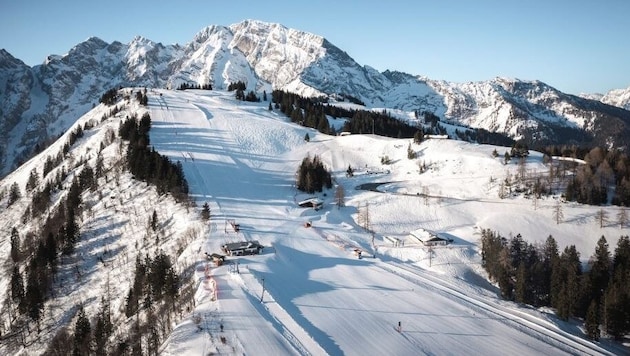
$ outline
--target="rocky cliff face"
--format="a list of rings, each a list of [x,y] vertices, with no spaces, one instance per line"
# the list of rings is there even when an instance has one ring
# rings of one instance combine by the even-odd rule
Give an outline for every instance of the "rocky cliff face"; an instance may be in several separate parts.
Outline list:
[[[26,131],[29,125],[29,121],[23,120],[23,117],[33,117],[31,108],[37,106],[33,101],[32,95],[36,95],[36,91],[37,80],[31,68],[2,49],[0,52],[0,168],[13,164],[13,157],[20,157],[20,152],[17,148],[17,142],[21,141],[21,133],[16,131]],[[0,176],[7,172],[1,172]]]
[[[288,28],[278,24],[247,20],[230,26],[210,26],[202,30],[187,44],[166,46],[138,36],[128,44],[117,42],[107,43],[97,38],[90,38],[76,46],[63,56],[49,56],[43,64],[31,68],[5,51],[0,51],[0,125],[2,132],[0,139],[0,176],[5,174],[37,144],[62,133],[81,115],[89,110],[103,92],[115,86],[177,87],[182,83],[212,84],[216,89],[226,88],[229,83],[239,81],[247,82],[248,90],[267,91],[282,89],[308,96],[335,94],[348,94],[360,99],[369,107],[431,112],[448,121],[506,134],[514,138],[547,143],[573,143],[588,142],[613,146],[628,146],[629,111],[630,91],[610,93],[598,100],[565,94],[541,82],[500,78],[476,83],[451,83],[393,71],[379,72],[368,66],[360,66],[349,55],[320,36]]]
[[[610,123],[630,123],[630,112],[600,102],[563,93],[540,81],[523,81],[515,79],[496,78],[491,81],[459,84],[431,81],[430,84],[444,99],[447,109],[444,116],[472,127],[479,127],[495,132],[500,132],[512,137],[538,143],[555,143],[594,144],[610,146],[628,146],[628,140],[605,128]]]

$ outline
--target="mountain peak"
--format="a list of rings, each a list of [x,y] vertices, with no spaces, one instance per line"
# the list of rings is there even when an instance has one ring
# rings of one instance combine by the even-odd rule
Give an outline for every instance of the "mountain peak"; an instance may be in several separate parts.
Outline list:
[[[68,55],[77,53],[84,54],[92,54],[96,51],[104,48],[109,44],[98,37],[93,36],[88,38],[84,41],[78,44],[71,49],[68,53]]]
[[[622,89],[614,89],[610,91],[601,97],[601,101],[607,104],[620,107],[630,111],[630,87]]]
[[[266,22],[259,20],[250,19],[247,19],[237,23],[228,26],[235,31],[235,32],[239,30],[256,31],[263,29],[268,30],[274,28],[279,28],[285,30],[289,29],[283,25],[278,23]]]
[[[25,71],[20,86],[14,86],[15,92],[0,92],[0,101],[17,103],[9,119],[12,128],[21,120],[28,123],[22,126],[37,130],[17,139],[21,151],[65,130],[77,115],[85,113],[95,98],[108,88],[122,86],[137,86],[177,88],[181,84],[210,84],[217,89],[225,88],[230,83],[240,81],[247,83],[247,88],[259,91],[277,89],[289,91],[304,96],[322,96],[340,93],[359,99],[368,107],[432,113],[445,121],[505,134],[515,138],[529,138],[547,143],[586,142],[592,136],[576,135],[559,137],[554,128],[570,126],[577,134],[579,130],[592,130],[597,120],[604,127],[610,122],[630,122],[630,113],[593,105],[591,101],[567,95],[542,82],[503,77],[478,82],[456,83],[416,76],[394,70],[379,72],[367,65],[361,66],[342,49],[338,48],[321,36],[287,27],[277,23],[248,19],[228,26],[213,25],[203,28],[184,46],[174,45],[164,46],[138,35],[128,45],[115,41],[110,44],[97,37],[89,37],[62,56],[48,56],[44,63],[31,72]],[[14,80],[12,68],[30,68],[4,50],[0,50],[0,68],[9,68],[0,74],[0,82]],[[614,92],[603,102],[628,109],[630,97],[622,92]],[[599,137],[597,142],[614,142],[615,146],[624,147],[628,138]],[[15,153],[0,158],[0,171],[17,161]],[[0,154],[10,144],[7,140],[0,137]],[[32,102],[31,98],[41,98],[40,102]]]
[[[220,25],[211,25],[204,28],[198,32],[193,38],[192,43],[196,43],[201,44],[206,42],[212,35],[220,33],[228,33],[231,31],[227,27]]]
[[[0,49],[0,68],[4,68],[22,66],[26,66],[26,64],[22,61],[16,58],[7,51],[4,48]]]
[[[138,44],[149,45],[156,44],[151,40],[146,38],[140,35],[138,35],[134,37],[130,43],[130,44],[134,43]]]

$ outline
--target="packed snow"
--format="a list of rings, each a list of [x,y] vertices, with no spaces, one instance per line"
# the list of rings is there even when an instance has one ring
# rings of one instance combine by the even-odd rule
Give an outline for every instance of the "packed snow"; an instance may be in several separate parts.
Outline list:
[[[213,91],[154,91],[150,92],[149,106],[153,122],[150,141],[159,152],[181,162],[198,206],[207,201],[212,208],[208,234],[199,255],[197,304],[191,316],[177,326],[163,347],[164,355],[207,353],[332,355],[397,354],[611,354],[619,351],[614,344],[588,342],[576,325],[559,321],[550,312],[499,300],[497,288],[490,283],[481,267],[477,244],[479,228],[492,228],[506,235],[521,233],[528,241],[543,241],[551,233],[561,245],[576,244],[584,260],[591,255],[598,237],[605,234],[613,246],[621,231],[612,225],[602,229],[590,220],[597,209],[575,204],[565,204],[565,222],[557,226],[550,211],[556,199],[543,199],[536,207],[525,197],[498,198],[498,182],[519,168],[491,155],[495,147],[447,140],[429,140],[412,148],[419,154],[413,161],[406,158],[409,140],[387,138],[370,135],[329,136],[290,123],[280,112],[268,111],[265,103],[236,102],[232,93]],[[295,173],[303,157],[319,155],[334,175],[335,188],[315,195],[326,204],[320,211],[299,207],[297,203],[310,197],[294,189]],[[220,246],[237,241],[258,241],[265,246],[260,255],[230,256],[220,266],[205,259],[205,254],[224,254]],[[450,245],[427,249],[408,233],[421,227],[454,240]],[[532,152],[527,164],[527,170],[545,171],[541,154]],[[334,199],[337,185],[345,190],[345,206],[337,207]],[[373,236],[362,228],[361,215],[368,209]],[[393,163],[383,166],[380,157],[388,156]],[[356,171],[352,178],[345,175],[349,165]],[[429,168],[420,175],[419,171],[421,161]],[[369,182],[374,189],[356,189]],[[230,222],[240,225],[236,232]],[[307,132],[311,142],[303,140]]]
[[[596,344],[584,338],[579,321],[560,322],[549,309],[540,310],[502,300],[481,266],[478,242],[480,228],[492,228],[507,237],[519,233],[529,242],[544,241],[551,233],[562,247],[574,243],[585,262],[593,252],[597,239],[604,234],[612,247],[624,231],[611,223],[601,229],[593,219],[599,208],[563,202],[565,220],[560,225],[551,217],[556,198],[543,198],[535,204],[521,194],[499,199],[499,182],[523,169],[514,162],[504,164],[503,153],[509,148],[430,138],[418,146],[409,140],[366,135],[329,136],[291,123],[282,113],[268,110],[268,103],[237,102],[232,92],[195,90],[149,90],[149,110],[152,120],[151,143],[160,153],[182,163],[197,209],[187,209],[121,170],[116,161],[122,154],[119,142],[104,145],[102,152],[108,172],[98,191],[85,193],[83,199],[89,207],[81,216],[81,239],[74,257],[63,258],[59,292],[46,303],[42,336],[20,352],[39,355],[59,327],[70,326],[80,302],[89,314],[98,309],[100,297],[108,291],[113,297],[112,306],[121,311],[132,280],[136,255],[163,250],[177,258],[177,271],[195,270],[195,307],[184,314],[160,349],[163,355],[231,354],[296,355],[541,354],[624,354],[628,350],[605,339]],[[74,145],[63,165],[69,168],[84,160],[93,166],[101,145],[128,115],[148,110],[131,102],[119,114],[100,122],[109,108],[99,105],[74,125],[101,122]],[[311,196],[295,189],[295,173],[305,156],[319,156],[333,174],[334,188]],[[23,190],[31,170],[42,168],[47,156],[55,156],[70,133],[1,181],[0,187],[6,191],[17,181]],[[241,241],[259,241],[264,247],[260,255],[228,256],[220,266],[206,257],[214,253],[224,255],[223,244]],[[28,194],[2,213],[2,231],[7,237],[31,199]],[[453,242],[445,246],[425,247],[411,232],[422,229]],[[526,165],[527,172],[546,172],[541,153],[531,152]],[[147,230],[147,222],[154,209],[160,213],[159,242]],[[297,203],[314,198],[324,202],[323,209],[301,208]],[[211,219],[203,224],[198,212],[206,201],[211,206]],[[1,240],[2,261],[9,259],[9,238]],[[338,186],[345,192],[344,207],[336,205]],[[418,158],[407,159],[410,143]],[[10,278],[2,278],[0,288],[6,291]],[[119,315],[117,325],[132,323]],[[123,327],[115,333],[123,335],[129,331]],[[346,174],[348,167],[354,168],[352,177]],[[386,155],[391,164],[380,163]],[[26,223],[23,232],[34,227]]]

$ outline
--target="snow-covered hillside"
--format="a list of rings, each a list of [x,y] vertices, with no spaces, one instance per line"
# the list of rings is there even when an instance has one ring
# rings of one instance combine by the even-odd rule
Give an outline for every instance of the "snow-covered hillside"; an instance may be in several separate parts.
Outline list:
[[[349,54],[320,36],[273,23],[247,20],[229,26],[211,25],[198,32],[188,44],[165,45],[139,36],[126,45],[116,41],[109,43],[91,36],[62,55],[49,55],[41,65],[30,68],[3,50],[0,54],[0,100],[3,104],[0,124],[5,134],[0,137],[0,175],[6,174],[32,152],[32,148],[65,132],[78,117],[92,108],[99,95],[111,88],[121,86],[137,86],[163,88],[177,88],[181,83],[210,84],[217,89],[225,89],[231,82],[244,81],[248,90],[267,91],[281,89],[309,96],[344,94],[360,99],[368,106],[414,112],[429,111],[447,120],[540,143],[591,143],[609,146],[625,147],[630,136],[630,112],[592,100],[565,94],[542,82],[500,78],[474,83],[451,83],[393,71],[379,72],[370,66],[357,64]],[[610,99],[602,102],[620,106],[619,101]]]
[[[628,351],[605,340],[596,344],[586,340],[576,323],[558,321],[550,310],[538,310],[501,300],[480,264],[478,233],[481,228],[495,229],[505,236],[520,234],[529,242],[544,241],[551,233],[562,247],[575,243],[584,261],[593,253],[596,240],[604,234],[613,247],[622,231],[612,224],[601,229],[593,220],[598,208],[563,202],[565,220],[559,226],[552,217],[553,197],[534,202],[521,196],[499,199],[500,182],[520,169],[514,162],[504,166],[501,156],[506,148],[435,139],[411,146],[419,157],[407,159],[409,140],[387,138],[370,135],[328,136],[291,123],[279,112],[267,110],[268,103],[237,102],[230,92],[149,90],[149,109],[152,119],[151,142],[155,149],[182,164],[197,208],[188,210],[123,172],[115,163],[122,153],[117,142],[107,140],[125,116],[148,110],[134,104],[91,129],[75,144],[63,164],[68,168],[86,162],[94,166],[101,142],[108,172],[97,191],[82,196],[88,207],[81,217],[81,238],[75,254],[63,259],[63,266],[70,267],[45,307],[42,337],[22,348],[14,344],[1,346],[12,352],[39,354],[60,326],[72,327],[77,304],[81,302],[92,316],[107,288],[114,297],[113,306],[120,311],[132,280],[136,254],[163,250],[177,260],[177,271],[194,270],[197,289],[194,308],[184,314],[160,349],[162,354],[404,354],[618,354]],[[298,207],[297,203],[309,196],[295,190],[295,172],[303,157],[318,155],[334,175],[335,188],[315,195],[325,203],[321,211]],[[0,212],[2,261],[9,261],[9,231],[16,225],[22,235],[34,229],[33,223],[21,219],[30,200],[28,195]],[[261,255],[228,258],[220,267],[206,259],[206,253],[222,253],[221,246],[230,242],[256,241],[265,246]],[[0,182],[6,192],[15,181],[23,190],[33,168],[41,172],[46,158],[61,149],[68,135]],[[427,249],[409,232],[422,228],[454,241],[448,246]],[[157,245],[146,227],[153,210],[158,211],[162,231]],[[541,154],[532,152],[526,166],[528,171],[546,171]],[[99,105],[76,124],[100,120],[109,108]],[[208,202],[212,213],[208,224],[201,225],[198,207]],[[128,332],[131,322],[117,313],[117,337]],[[335,205],[336,187],[343,187],[345,207]],[[10,272],[6,266],[0,278],[0,288],[8,289]],[[363,229],[367,208],[374,237]],[[349,165],[354,168],[354,177],[345,176]],[[391,165],[380,164],[383,156],[390,157]],[[229,221],[240,225],[236,233]],[[496,159],[492,154],[496,148],[500,154]],[[420,175],[421,164],[428,168]]]
[[[0,288],[5,291],[0,302],[2,338],[0,354],[41,354],[51,342],[54,336],[66,328],[72,332],[78,308],[81,304],[89,317],[96,315],[103,297],[111,300],[112,321],[116,329],[114,338],[121,342],[129,334],[130,323],[121,312],[124,308],[127,294],[133,281],[136,259],[164,251],[172,258],[179,274],[191,265],[207,228],[199,220],[197,212],[175,202],[172,197],[158,194],[156,188],[136,180],[124,168],[124,147],[116,136],[121,121],[132,114],[142,114],[143,110],[136,102],[121,103],[119,107],[123,110],[112,116],[113,107],[100,105],[78,120],[70,130],[45,150],[0,181],[1,204],[0,219],[0,260],[2,264],[0,275]],[[17,318],[16,307],[8,300],[13,266],[17,266],[25,281],[29,271],[26,262],[33,258],[36,248],[47,239],[40,230],[47,220],[52,219],[56,210],[65,210],[63,205],[73,180],[89,167],[94,171],[101,161],[104,175],[97,182],[98,187],[81,194],[81,212],[78,217],[80,236],[73,254],[58,256],[58,271],[43,309],[38,332],[33,329],[36,324],[25,325]],[[49,206],[43,213],[32,216],[31,210],[35,204],[37,192],[43,191],[46,184],[55,181],[62,176],[61,185],[53,184]],[[21,263],[14,264],[11,257],[11,230],[16,228],[20,243]],[[64,147],[77,128],[92,127],[83,131],[83,135],[64,153]],[[8,207],[8,193],[15,183],[22,196]],[[147,226],[155,210],[157,216],[157,228],[154,233]],[[34,173],[40,183],[31,191],[28,187],[29,177]],[[50,162],[57,157],[63,158],[44,177],[43,173]]]
[[[521,233],[528,241],[544,241],[551,233],[562,246],[575,243],[585,260],[592,253],[597,239],[604,233],[613,245],[620,232],[614,225],[603,229],[590,220],[596,209],[574,204],[565,204],[566,222],[556,226],[551,211],[555,199],[542,200],[536,209],[530,200],[522,198],[498,199],[499,181],[517,170],[517,164],[505,165],[491,153],[496,148],[446,140],[429,140],[414,148],[420,156],[414,160],[407,159],[408,141],[365,135],[331,137],[288,123],[286,118],[267,110],[265,104],[235,104],[230,94],[199,91],[174,92],[161,91],[151,109],[156,128],[152,133],[152,142],[159,151],[184,161],[184,169],[199,202],[210,202],[212,209],[211,229],[203,249],[206,253],[221,253],[221,246],[228,242],[257,240],[266,247],[260,256],[228,258],[228,264],[199,273],[200,287],[194,317],[178,326],[165,346],[165,354],[222,352],[278,354],[372,354],[465,353],[473,349],[475,354],[520,354],[607,353],[604,349],[581,339],[576,329],[556,319],[550,314],[500,301],[481,268],[477,247],[479,227],[495,229],[506,235]],[[336,184],[344,188],[347,206],[339,208],[334,203],[335,190],[317,196],[326,203],[320,212],[297,207],[297,202],[306,197],[294,190],[294,172],[305,155],[319,155],[335,175]],[[454,245],[429,251],[408,234],[420,227],[454,239]],[[359,213],[368,203],[375,240],[360,227]],[[532,153],[527,169],[545,171],[541,154]],[[364,183],[384,183],[375,192],[355,189]],[[226,221],[233,219],[242,227],[236,234]],[[428,172],[418,174],[418,162],[427,163]],[[380,162],[380,157],[389,156],[393,163],[384,167]],[[354,178],[344,175],[349,165],[355,168]],[[357,259],[354,249],[362,249],[367,258]],[[429,198],[418,196],[427,188]],[[310,143],[303,140],[306,132],[311,138]],[[402,333],[395,330],[401,321]]]
[[[566,223],[557,226],[550,213],[554,200],[542,201],[535,211],[532,201],[521,198],[499,200],[497,182],[516,167],[491,156],[494,147],[432,139],[414,148],[420,153],[417,160],[406,159],[408,141],[369,136],[330,137],[286,123],[286,119],[258,104],[234,105],[232,97],[221,93],[187,91],[183,93],[161,92],[151,110],[156,126],[151,139],[158,150],[184,162],[184,168],[199,202],[210,202],[213,214],[211,230],[203,249],[209,253],[220,253],[221,244],[242,240],[256,240],[267,246],[261,256],[227,258],[230,263],[201,274],[196,313],[202,333],[192,318],[177,327],[165,347],[165,354],[223,351],[230,348],[238,353],[267,353],[332,354],[469,352],[472,343],[479,354],[492,354],[499,350],[511,353],[606,353],[601,349],[571,334],[576,330],[556,320],[550,315],[499,301],[480,267],[476,244],[480,227],[495,229],[506,235],[520,233],[529,241],[542,241],[551,233],[562,246],[575,243],[585,259],[592,253],[597,238],[605,233],[613,245],[620,231],[612,226],[602,229],[589,219],[597,210],[574,204],[566,204]],[[326,207],[319,212],[296,207],[296,202],[305,197],[293,189],[295,167],[308,154],[319,155],[333,171],[337,183],[346,191],[346,206],[338,209],[334,204],[334,191],[320,196]],[[429,252],[408,234],[421,227],[455,239],[454,245]],[[359,227],[358,213],[368,202],[375,235],[374,250],[371,237]],[[544,171],[541,155],[533,154],[527,168]],[[379,192],[356,190],[360,184],[380,182]],[[353,252],[356,247],[375,257],[358,260]],[[226,221],[233,219],[242,227],[239,233],[232,232]],[[208,280],[214,280],[217,300],[212,300],[214,291],[204,289]],[[417,162],[426,162],[430,169],[420,176]],[[383,167],[379,159],[386,154],[395,163]],[[344,176],[348,165],[357,168],[354,178]],[[431,198],[418,197],[425,186]],[[392,239],[402,240],[405,246],[393,246]],[[312,139],[307,143],[302,139],[307,131]],[[404,332],[395,330],[400,321]],[[311,228],[303,227],[306,221],[313,223]]]

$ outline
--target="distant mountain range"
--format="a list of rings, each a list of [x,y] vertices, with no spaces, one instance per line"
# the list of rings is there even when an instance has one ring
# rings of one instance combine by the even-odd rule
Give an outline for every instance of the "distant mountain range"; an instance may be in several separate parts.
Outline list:
[[[630,137],[630,88],[611,91],[604,95],[589,95],[575,96],[561,92],[543,82],[501,78],[481,82],[455,83],[431,79],[395,71],[380,72],[368,66],[360,66],[349,55],[320,36],[285,27],[279,24],[248,20],[229,26],[209,26],[198,33],[185,45],[164,45],[138,36],[126,45],[117,41],[108,43],[94,36],[74,47],[66,54],[48,56],[43,64],[31,67],[0,49],[0,176],[4,176],[35,149],[60,135],[79,117],[90,109],[107,89],[120,86],[164,87],[176,88],[182,83],[210,84],[216,89],[225,89],[230,82],[244,81],[249,90],[266,91],[280,89],[306,96],[345,94],[360,99],[369,108],[383,108],[432,113],[447,121],[500,133],[535,144],[594,144],[628,149]]]

